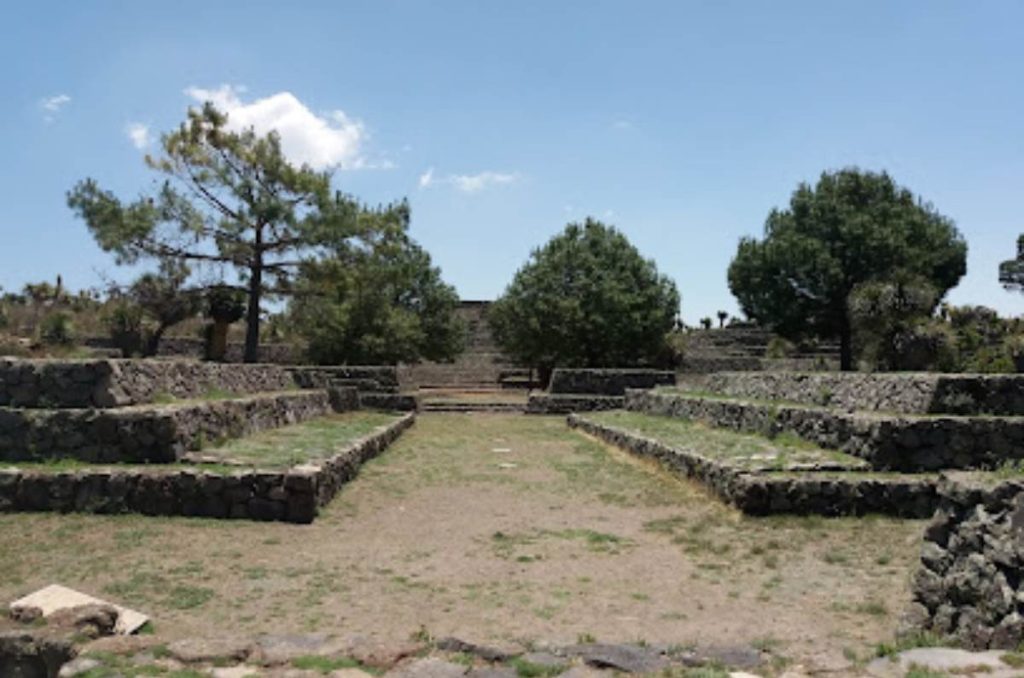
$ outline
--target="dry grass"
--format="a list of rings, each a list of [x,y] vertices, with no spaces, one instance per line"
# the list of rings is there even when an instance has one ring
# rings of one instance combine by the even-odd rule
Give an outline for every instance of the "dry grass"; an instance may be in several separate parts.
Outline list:
[[[583,636],[603,641],[772,645],[773,651],[822,668],[841,666],[892,635],[918,551],[922,522],[883,519],[745,518],[701,490],[566,428],[561,418],[490,415],[426,415],[387,453],[370,463],[312,526],[204,520],[28,514],[0,516],[0,600],[9,600],[54,581],[139,608],[153,616],[159,635],[175,636],[320,630],[340,634],[357,632],[401,640],[425,626],[434,636],[454,635],[481,642],[525,638],[570,643]]]

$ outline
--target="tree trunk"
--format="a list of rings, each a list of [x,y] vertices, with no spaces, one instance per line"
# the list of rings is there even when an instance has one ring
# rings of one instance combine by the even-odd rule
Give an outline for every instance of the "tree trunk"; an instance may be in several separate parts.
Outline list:
[[[262,244],[262,229],[257,229],[255,239],[255,246],[256,250],[250,270],[250,276],[248,296],[247,321],[244,356],[244,363],[255,363],[259,361],[260,307],[260,302],[262,290],[262,278],[263,268],[262,253],[259,248]]]
[[[160,324],[147,339],[143,352],[143,357],[153,357],[157,355],[159,349],[159,345],[163,334],[168,327]]]
[[[840,341],[840,371],[846,371],[854,371],[852,329],[849,320],[844,318],[840,325],[839,339]]]
[[[227,338],[230,325],[224,321],[215,319],[208,329],[206,353],[206,359],[211,361],[222,362],[225,360],[227,345]]]

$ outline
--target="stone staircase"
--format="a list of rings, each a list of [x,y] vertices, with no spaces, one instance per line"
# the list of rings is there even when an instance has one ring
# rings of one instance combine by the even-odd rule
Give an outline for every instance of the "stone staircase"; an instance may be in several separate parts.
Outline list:
[[[426,362],[400,366],[399,373],[403,390],[432,389],[488,390],[502,388],[530,388],[530,370],[513,365],[509,358],[502,353],[495,342],[486,319],[486,313],[490,301],[461,301],[458,312],[467,326],[466,350],[452,363]]]
[[[820,343],[814,346],[798,348],[791,356],[779,358],[767,356],[770,344],[776,335],[766,329],[745,323],[736,323],[724,328],[691,330],[687,334],[681,371],[691,373],[708,373],[722,371],[834,371],[838,369],[838,346],[831,343]]]

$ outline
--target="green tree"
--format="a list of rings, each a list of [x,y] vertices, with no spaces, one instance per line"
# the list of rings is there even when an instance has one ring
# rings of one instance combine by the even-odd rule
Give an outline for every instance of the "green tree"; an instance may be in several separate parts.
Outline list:
[[[294,329],[306,339],[310,358],[319,364],[390,364],[421,360],[451,360],[462,350],[466,329],[457,314],[458,297],[454,289],[442,281],[439,269],[433,266],[429,254],[407,236],[409,212],[406,208],[394,210],[376,237],[354,246],[339,247],[328,257],[306,263],[301,267],[290,311]]]
[[[556,366],[574,367],[629,366],[655,363],[664,356],[667,334],[674,326],[681,299],[673,282],[658,272],[653,261],[644,258],[622,233],[589,217],[583,224],[572,223],[542,247],[533,251],[529,260],[517,273],[503,295],[490,308],[489,317],[496,339],[506,352],[523,364],[540,368],[542,379]]]
[[[728,273],[730,288],[748,317],[790,339],[813,337],[839,340],[842,370],[853,369],[853,329],[849,306],[850,295],[858,285],[891,277],[898,272],[925,280],[940,298],[965,274],[967,246],[952,221],[895,183],[888,174],[846,169],[822,175],[816,185],[801,184],[791,197],[788,209],[773,209],[766,220],[764,239],[742,238]]]
[[[234,268],[247,288],[245,360],[252,363],[258,359],[261,301],[264,297],[289,293],[289,280],[302,259],[317,247],[334,244],[359,233],[374,215],[339,193],[332,193],[329,173],[291,165],[284,156],[276,133],[258,137],[251,128],[240,133],[227,130],[227,117],[208,103],[199,110],[190,108],[187,119],[178,130],[162,136],[162,156],[145,158],[148,166],[166,178],[155,193],[126,204],[91,179],[82,180],[68,194],[68,205],[85,221],[100,247],[115,254],[119,263],[132,263],[144,257],[190,265]]]

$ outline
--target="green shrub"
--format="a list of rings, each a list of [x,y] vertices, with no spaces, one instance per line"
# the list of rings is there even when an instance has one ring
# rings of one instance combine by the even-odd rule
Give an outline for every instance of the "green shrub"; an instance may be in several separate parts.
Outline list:
[[[145,331],[143,323],[143,312],[140,306],[127,301],[118,301],[108,308],[103,318],[110,337],[116,347],[121,350],[125,358],[141,353],[145,338]]]
[[[63,346],[72,345],[75,341],[75,332],[73,323],[70,314],[62,311],[58,311],[45,317],[41,324],[39,332],[40,340],[44,343],[50,345],[59,345]]]

